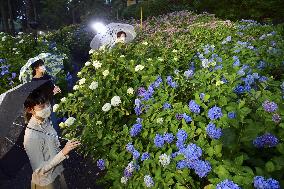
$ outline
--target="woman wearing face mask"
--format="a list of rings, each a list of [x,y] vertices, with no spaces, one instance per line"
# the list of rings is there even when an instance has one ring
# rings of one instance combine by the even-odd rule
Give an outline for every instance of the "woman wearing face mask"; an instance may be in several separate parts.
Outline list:
[[[62,161],[68,157],[69,152],[79,146],[81,142],[73,140],[68,142],[62,150],[59,149],[60,144],[57,137],[57,134],[53,127],[50,121],[51,107],[47,97],[43,95],[40,91],[35,91],[30,94],[24,104],[26,116],[26,120],[28,124],[25,131],[24,142],[24,147],[29,158],[33,171],[31,185],[31,189],[66,189],[67,185],[64,178],[63,173],[64,167],[63,169]]]
[[[119,31],[117,34],[117,38],[116,43],[120,43],[118,42],[122,43],[125,43],[126,33],[122,31]]]
[[[33,77],[32,81],[45,80],[50,80],[45,85],[48,90],[45,92],[49,93],[50,96],[57,95],[55,94],[61,93],[61,91],[59,87],[55,85],[53,81],[52,82],[52,77],[46,73],[46,69],[44,65],[44,61],[40,59],[39,59],[32,64],[31,67],[33,71],[32,73]],[[60,129],[57,123],[57,119],[55,114],[56,113],[52,112],[51,117],[53,124],[54,127],[58,134],[60,131]],[[53,98],[51,98],[51,104],[52,106],[55,104]]]

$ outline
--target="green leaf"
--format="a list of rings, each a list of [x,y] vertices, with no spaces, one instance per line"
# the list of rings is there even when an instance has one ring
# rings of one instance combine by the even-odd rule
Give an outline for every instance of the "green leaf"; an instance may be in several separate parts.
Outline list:
[[[266,171],[271,172],[273,172],[275,170],[275,166],[274,166],[273,162],[269,161],[265,164],[265,167]]]

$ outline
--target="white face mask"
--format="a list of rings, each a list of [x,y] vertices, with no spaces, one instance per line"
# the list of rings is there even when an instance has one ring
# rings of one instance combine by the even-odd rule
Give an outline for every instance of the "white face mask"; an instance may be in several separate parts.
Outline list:
[[[40,66],[39,69],[43,72],[47,71],[46,70],[46,68],[43,64],[43,66]]]
[[[51,114],[51,106],[50,105],[48,106],[43,109],[39,111],[35,111],[36,116],[46,119],[44,118],[48,118]]]

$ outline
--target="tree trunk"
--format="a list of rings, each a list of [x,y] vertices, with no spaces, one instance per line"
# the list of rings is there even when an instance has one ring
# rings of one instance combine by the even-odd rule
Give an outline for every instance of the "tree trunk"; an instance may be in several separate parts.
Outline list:
[[[24,0],[25,4],[26,12],[27,21],[27,25],[30,31],[32,30],[29,24],[30,23],[36,21],[35,19],[33,5],[31,0]]]
[[[1,7],[0,5],[1,10],[1,14],[4,28],[4,32],[9,33],[10,33],[9,25],[8,21],[8,17],[7,13],[8,14],[6,10],[7,10],[6,3],[6,1],[4,0],[0,0]]]
[[[10,31],[12,35],[15,35],[15,31],[14,20],[12,7],[11,2],[11,0],[8,0],[7,3],[8,3],[9,15]]]

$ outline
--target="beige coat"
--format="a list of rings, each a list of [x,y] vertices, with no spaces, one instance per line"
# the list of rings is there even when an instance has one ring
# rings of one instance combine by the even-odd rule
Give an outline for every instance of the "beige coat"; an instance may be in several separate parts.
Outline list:
[[[39,132],[40,131],[53,134],[53,135],[57,136],[56,132],[52,126],[52,124],[49,119],[48,119],[41,123],[34,117],[32,117],[29,122],[27,127],[33,128],[32,129],[26,128],[25,132],[24,141],[24,147],[29,158],[33,170],[32,179],[32,183],[41,186],[46,186],[54,182],[57,177],[62,173],[64,169],[61,162],[68,157],[59,150],[60,145],[59,141],[57,137],[47,135],[43,133]]]

